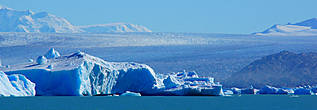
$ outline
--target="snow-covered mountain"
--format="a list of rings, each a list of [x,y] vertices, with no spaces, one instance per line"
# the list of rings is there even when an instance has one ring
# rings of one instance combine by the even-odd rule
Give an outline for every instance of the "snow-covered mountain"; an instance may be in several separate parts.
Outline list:
[[[81,30],[71,24],[65,19],[45,12],[35,13],[29,10],[24,11],[20,11],[8,8],[1,8],[0,11],[0,32],[41,32],[62,33],[72,33],[81,32]]]
[[[254,33],[256,35],[274,36],[306,36],[317,35],[317,18],[314,18],[307,20],[297,23],[293,24],[289,23],[285,25],[278,24],[274,25],[268,29],[262,32]]]
[[[98,33],[115,32],[152,32],[152,31],[145,27],[141,25],[132,24],[124,23],[113,23],[109,24],[103,24],[93,25],[81,26],[77,26],[85,32],[88,33]]]
[[[79,26],[75,26],[65,19],[64,18],[53,15],[46,12],[43,12],[35,13],[29,10],[22,11],[16,10],[9,8],[0,7],[0,32],[34,32],[41,33],[39,32],[52,33],[96,33],[117,32],[150,32],[152,31],[143,26],[139,25],[123,23],[103,24],[99,25]]]

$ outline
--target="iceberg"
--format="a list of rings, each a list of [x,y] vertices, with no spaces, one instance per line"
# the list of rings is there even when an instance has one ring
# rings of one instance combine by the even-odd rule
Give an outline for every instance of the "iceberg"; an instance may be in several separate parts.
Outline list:
[[[224,89],[224,94],[227,95],[233,95],[235,93],[231,90],[227,89],[225,91]]]
[[[189,72],[183,71],[185,72],[171,73],[165,76],[166,78],[163,80],[164,84],[165,87],[162,89],[157,93],[155,94],[163,95],[182,96],[201,96],[199,95],[208,96],[222,96],[224,95],[222,87],[222,85],[215,83],[214,84],[214,79],[210,77],[205,77],[199,78],[196,72]]]
[[[241,94],[241,89],[234,87],[232,89],[231,87],[231,91],[234,93],[232,94]]]
[[[219,96],[223,95],[222,84],[214,83],[214,79],[209,77],[199,78],[196,72],[182,72],[165,75],[166,74],[156,74],[152,68],[147,65],[130,62],[108,62],[101,59],[82,52],[77,52],[69,55],[52,57],[48,59],[44,56],[40,56],[36,62],[30,62],[23,64],[13,65],[9,68],[5,67],[1,67],[0,69],[4,71],[8,74],[20,74],[24,75],[29,79],[36,84],[36,95],[49,96],[87,96],[100,95],[121,94],[129,91],[142,94],[143,95],[206,95]],[[48,53],[54,53],[52,48]]]
[[[295,88],[294,93],[294,95],[313,95],[314,94],[311,90],[310,88],[298,87],[299,88]]]
[[[266,86],[260,89],[259,94],[294,94],[294,91],[292,89],[284,88],[277,88],[272,86],[266,85]]]
[[[259,94],[277,94],[277,93],[279,90],[279,88],[274,87],[266,85],[266,86],[260,89]]]
[[[317,93],[317,87],[312,87],[311,90],[313,93]]]
[[[0,96],[35,96],[35,84],[29,80],[24,76],[19,74],[7,75],[4,73],[0,71]]]
[[[44,56],[39,56],[36,61],[38,65],[39,64],[40,65],[48,63],[47,62],[47,58]]]
[[[60,53],[53,48],[51,48],[44,56],[48,59],[55,58],[60,56]]]
[[[257,89],[253,88],[253,86],[251,86],[248,88],[241,89],[241,94],[256,94],[260,91]]]
[[[294,90],[293,89],[285,88],[280,88],[277,92],[277,94],[284,94],[293,95],[294,94]]]

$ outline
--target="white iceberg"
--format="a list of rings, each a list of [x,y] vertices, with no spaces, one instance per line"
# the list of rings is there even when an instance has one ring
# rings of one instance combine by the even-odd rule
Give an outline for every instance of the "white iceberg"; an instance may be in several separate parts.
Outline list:
[[[183,71],[185,72],[173,73],[169,74],[165,77],[168,77],[163,81],[164,83],[165,88],[161,89],[162,90],[158,93],[157,94],[163,95],[167,95],[186,96],[191,96],[195,95],[200,96],[198,95],[213,96],[220,96],[224,95],[222,88],[222,85],[214,83],[214,79],[210,77],[199,78],[196,72],[187,72]]]
[[[0,96],[35,96],[35,84],[33,83],[24,76],[19,74],[7,75],[4,73],[0,71]]]

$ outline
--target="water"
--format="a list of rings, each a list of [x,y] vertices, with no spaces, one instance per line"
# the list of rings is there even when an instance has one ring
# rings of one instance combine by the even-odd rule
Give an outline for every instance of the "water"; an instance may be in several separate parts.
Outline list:
[[[54,96],[46,97],[42,96],[34,97],[0,97],[0,110],[204,110],[270,110],[314,110],[317,106],[316,102],[317,96],[305,96],[293,97],[289,96],[255,95],[244,95],[242,96],[216,97],[190,96],[181,97],[167,96],[153,96],[131,97],[108,97],[104,96],[92,97],[84,97],[62,96]]]

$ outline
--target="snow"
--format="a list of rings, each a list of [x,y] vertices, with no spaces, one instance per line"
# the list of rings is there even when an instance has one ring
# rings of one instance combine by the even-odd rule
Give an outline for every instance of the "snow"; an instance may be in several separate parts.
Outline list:
[[[24,75],[38,86],[35,87],[37,94],[35,95],[46,95],[87,96],[98,95],[117,94],[121,94],[127,91],[135,92],[146,95],[217,95],[215,96],[223,95],[222,85],[213,82],[213,78],[199,78],[196,72],[186,72],[172,73],[169,75],[157,75],[152,68],[147,65],[130,62],[108,62],[101,59],[82,52],[77,52],[70,55],[61,56],[50,59],[47,59],[46,63],[36,64],[31,62],[31,63],[13,65],[9,68],[0,68],[8,74],[14,74],[19,73]],[[46,57],[42,56],[39,58],[42,59]]]
[[[48,59],[55,58],[60,56],[60,53],[53,48],[51,48],[44,56]]]
[[[2,21],[0,24],[0,32],[21,32],[34,33],[32,32],[40,33],[44,32],[45,33],[97,33],[118,32],[150,32],[152,31],[143,26],[139,25],[124,23],[101,24],[99,25],[79,26],[75,26],[73,25],[68,21],[64,18],[51,14],[44,12],[35,13],[30,10],[21,11],[8,8],[0,8],[0,21]]]
[[[35,96],[35,84],[33,83],[24,76],[19,74],[6,75],[6,74],[0,71],[0,96]]]
[[[141,25],[132,24],[124,23],[113,23],[109,24],[102,24],[94,25],[80,26],[78,27],[84,31],[84,33],[101,33],[118,32],[152,32],[152,31],[145,27]]]
[[[142,94],[133,92],[127,91],[126,92],[120,95],[121,96],[142,96],[140,95]]]
[[[43,32],[64,33],[77,33],[82,31],[76,27],[72,25],[65,19],[45,12],[35,13],[29,10],[21,11],[16,10],[8,8],[4,8],[0,9],[0,20],[4,22],[0,22],[0,32]]]
[[[312,36],[317,35],[317,18],[311,18],[313,19],[305,20],[305,21],[293,24],[289,24],[283,25],[278,24],[274,25],[268,29],[262,32],[254,33],[255,35],[270,36]]]

